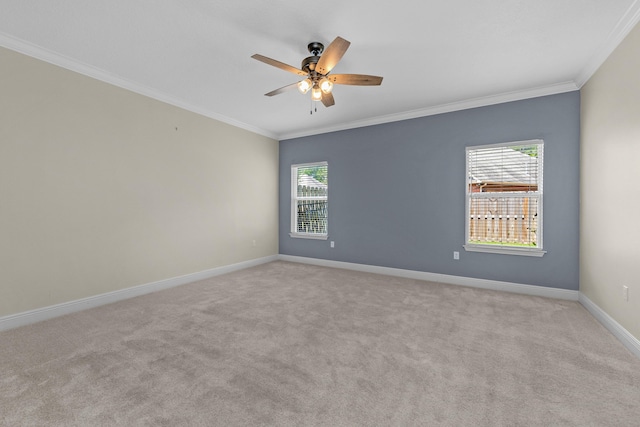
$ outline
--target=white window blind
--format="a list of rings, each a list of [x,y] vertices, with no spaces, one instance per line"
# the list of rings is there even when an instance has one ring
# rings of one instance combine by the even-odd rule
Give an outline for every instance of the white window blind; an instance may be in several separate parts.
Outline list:
[[[328,234],[328,167],[327,162],[292,165],[292,192],[291,237],[317,238],[326,239]]]
[[[467,182],[466,249],[503,253],[517,253],[540,256],[544,253],[542,249],[543,152],[544,146],[543,140],[533,140],[474,147],[467,147]]]

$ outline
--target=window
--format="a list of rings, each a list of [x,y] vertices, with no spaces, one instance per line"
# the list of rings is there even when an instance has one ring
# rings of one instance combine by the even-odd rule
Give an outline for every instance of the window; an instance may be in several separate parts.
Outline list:
[[[291,237],[319,239],[327,239],[328,173],[327,161],[317,163],[292,165],[292,184],[291,197],[292,201],[291,212]]]
[[[465,250],[471,251],[538,256],[543,256],[542,236],[543,172],[543,152],[544,144],[542,140],[530,140],[466,148],[466,192],[466,239]]]

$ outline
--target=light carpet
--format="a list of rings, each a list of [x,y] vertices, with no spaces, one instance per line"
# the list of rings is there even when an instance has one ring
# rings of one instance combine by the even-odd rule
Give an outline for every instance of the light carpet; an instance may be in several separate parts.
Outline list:
[[[138,426],[252,426],[256,425],[301,426],[551,426],[640,426],[640,363],[578,303],[285,262],[275,262],[0,333],[0,424],[10,426]]]

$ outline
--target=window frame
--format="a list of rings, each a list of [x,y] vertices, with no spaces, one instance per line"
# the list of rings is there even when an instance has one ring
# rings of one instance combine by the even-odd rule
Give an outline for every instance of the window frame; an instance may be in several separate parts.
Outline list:
[[[289,235],[293,238],[324,240],[328,240],[328,208],[327,211],[327,233],[301,233],[297,231],[298,225],[298,211],[297,206],[299,200],[326,200],[328,207],[328,181],[327,184],[327,194],[324,196],[313,196],[299,197],[297,185],[298,183],[298,169],[321,166],[327,167],[327,179],[328,177],[328,161],[321,161],[319,162],[296,164],[291,165],[291,219],[290,223],[291,227]]]
[[[541,138],[531,140],[515,141],[483,145],[471,146],[465,147],[465,233],[465,243],[463,246],[465,251],[512,255],[541,257],[547,252],[544,248],[543,243],[543,227],[544,171],[544,142]],[[484,149],[501,147],[522,146],[525,145],[540,145],[542,153],[538,158],[538,174],[537,191],[534,193],[528,193],[504,192],[502,197],[530,197],[537,198],[537,218],[536,247],[522,247],[503,245],[496,245],[476,243],[470,243],[470,221],[471,217],[470,204],[474,193],[470,191],[469,168],[469,152]],[[487,194],[496,194],[494,193],[484,193]]]

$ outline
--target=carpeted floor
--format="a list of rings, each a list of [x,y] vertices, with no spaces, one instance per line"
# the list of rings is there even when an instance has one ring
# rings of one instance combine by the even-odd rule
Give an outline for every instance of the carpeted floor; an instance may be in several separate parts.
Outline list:
[[[89,426],[112,425],[204,426],[303,425],[335,426],[434,425],[459,426],[636,426],[640,425],[640,362],[577,303],[283,262],[276,262],[0,333],[0,424],[8,426]]]

